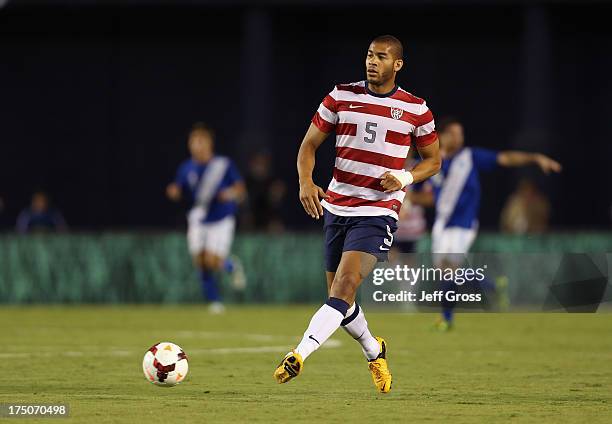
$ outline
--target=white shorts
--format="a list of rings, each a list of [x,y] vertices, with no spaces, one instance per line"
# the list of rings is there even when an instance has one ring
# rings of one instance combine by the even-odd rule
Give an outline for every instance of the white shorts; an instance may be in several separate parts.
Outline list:
[[[222,258],[226,258],[230,251],[233,240],[235,228],[235,218],[231,215],[219,221],[207,223],[197,222],[189,222],[187,236],[189,253],[194,256],[204,251],[213,254]]]
[[[465,259],[465,256],[469,251],[477,235],[477,228],[447,227],[440,230],[434,230],[432,233],[432,253],[435,254],[434,262],[440,262],[446,260],[459,264]]]

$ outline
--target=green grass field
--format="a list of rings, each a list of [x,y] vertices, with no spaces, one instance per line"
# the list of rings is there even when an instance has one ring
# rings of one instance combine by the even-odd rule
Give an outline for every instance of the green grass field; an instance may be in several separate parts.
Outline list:
[[[388,340],[390,366],[394,376],[393,391],[387,395],[376,394],[358,344],[341,330],[332,337],[331,347],[322,348],[307,360],[303,374],[289,384],[277,385],[272,378],[273,369],[285,352],[297,342],[315,307],[231,307],[224,316],[210,316],[202,306],[165,307],[145,306],[100,307],[3,307],[0,311],[0,363],[4,382],[0,386],[0,402],[35,403],[69,403],[71,410],[69,421],[98,423],[245,422],[426,422],[434,423],[549,422],[612,423],[612,314],[460,314],[455,332],[444,334],[430,331],[434,314],[367,314],[371,329]],[[141,361],[146,348],[158,341],[172,341],[183,347],[189,356],[190,372],[185,382],[173,388],[159,388],[147,382],[142,374]]]

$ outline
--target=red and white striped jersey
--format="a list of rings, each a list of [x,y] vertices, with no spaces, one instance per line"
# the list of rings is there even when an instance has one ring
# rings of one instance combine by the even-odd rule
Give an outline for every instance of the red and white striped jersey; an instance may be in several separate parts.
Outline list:
[[[425,101],[397,87],[387,95],[379,95],[368,90],[366,81],[347,84],[339,84],[324,98],[312,120],[313,124],[325,133],[336,132],[336,156],[333,177],[328,187],[327,193],[330,197],[321,204],[331,213],[342,216],[390,216],[397,219],[405,194],[405,190],[385,194],[380,184],[381,177],[386,171],[402,170],[412,142],[421,147],[433,143],[437,138],[433,116]]]

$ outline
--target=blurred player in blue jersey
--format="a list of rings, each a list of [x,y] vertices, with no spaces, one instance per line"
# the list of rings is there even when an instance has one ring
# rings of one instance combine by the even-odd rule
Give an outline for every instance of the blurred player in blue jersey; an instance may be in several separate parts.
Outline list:
[[[561,164],[543,154],[518,151],[497,151],[481,148],[464,146],[464,132],[461,122],[453,118],[444,118],[437,124],[443,162],[440,172],[430,179],[434,188],[433,193],[428,196],[411,196],[410,201],[427,206],[435,206],[436,216],[432,231],[432,251],[437,266],[447,267],[458,266],[463,262],[476,237],[478,228],[478,217],[481,193],[480,173],[492,171],[497,167],[520,167],[535,164],[546,174],[561,172]],[[436,326],[443,331],[452,328],[454,303],[442,302],[442,317]],[[453,284],[451,281],[445,290],[450,290]]]
[[[239,203],[245,199],[246,191],[242,178],[234,163],[228,158],[214,154],[214,134],[211,128],[203,123],[195,123],[189,135],[188,146],[191,156],[179,166],[174,182],[167,186],[166,193],[170,200],[178,201],[185,196],[191,205],[188,215],[188,231],[187,235],[189,251],[198,270],[204,296],[210,303],[210,312],[215,313],[223,312],[224,308],[221,300],[216,273],[221,272],[231,272],[235,286],[245,286],[245,277],[238,259],[229,255],[235,228],[235,217]]]

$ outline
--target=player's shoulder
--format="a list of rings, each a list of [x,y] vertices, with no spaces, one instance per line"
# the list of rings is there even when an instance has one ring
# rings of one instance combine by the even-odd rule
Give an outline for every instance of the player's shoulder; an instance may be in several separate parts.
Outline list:
[[[181,170],[188,170],[194,167],[195,164],[192,158],[187,158],[180,163],[179,168]]]
[[[412,104],[425,105],[426,101],[422,98],[417,96],[412,93],[405,90],[400,87],[399,86],[397,90],[392,97],[398,100],[408,103]]]
[[[345,91],[351,92],[357,94],[366,94],[365,81],[356,81],[358,82],[342,83],[336,84],[334,87],[334,91]]]
[[[228,156],[224,155],[219,155],[215,154],[213,158],[214,160],[227,163],[229,164],[233,164],[234,163],[232,159]]]
[[[213,158],[213,160],[226,164],[228,169],[232,169],[232,170],[237,168],[237,166],[234,160],[228,156],[224,155],[219,155],[215,154]]]

